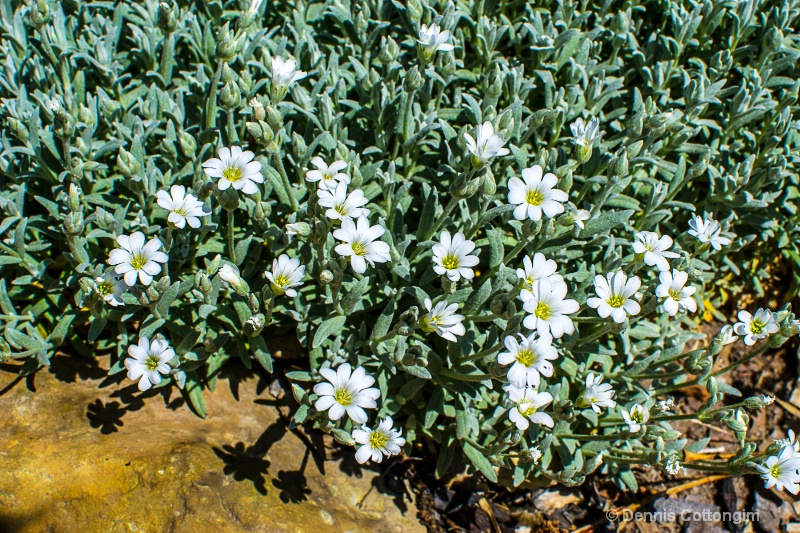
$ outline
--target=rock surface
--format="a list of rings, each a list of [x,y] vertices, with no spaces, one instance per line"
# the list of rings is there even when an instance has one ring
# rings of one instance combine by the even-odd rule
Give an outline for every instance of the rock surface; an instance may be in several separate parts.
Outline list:
[[[360,468],[349,453],[337,461],[323,459],[332,454],[319,435],[289,430],[279,404],[267,391],[267,384],[253,373],[219,379],[215,392],[205,394],[209,418],[202,420],[191,413],[174,385],[141,393],[122,374],[107,379],[104,369],[58,356],[53,366],[26,380],[14,380],[14,375],[0,371],[0,531],[6,532],[292,532],[423,532],[410,499],[378,488],[378,471]]]

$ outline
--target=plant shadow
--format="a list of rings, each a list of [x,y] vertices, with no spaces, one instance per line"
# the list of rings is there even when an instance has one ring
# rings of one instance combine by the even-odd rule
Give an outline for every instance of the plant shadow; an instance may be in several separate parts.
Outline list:
[[[235,481],[250,481],[261,495],[267,495],[266,476],[270,463],[265,457],[272,446],[284,436],[288,428],[287,424],[281,419],[268,426],[252,446],[240,441],[233,445],[225,445],[213,448],[214,453],[224,462],[223,474],[232,475]]]

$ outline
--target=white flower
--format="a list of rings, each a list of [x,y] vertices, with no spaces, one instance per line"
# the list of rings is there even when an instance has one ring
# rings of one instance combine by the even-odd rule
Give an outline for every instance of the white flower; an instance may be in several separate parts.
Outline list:
[[[562,337],[565,333],[571,335],[574,331],[574,324],[568,315],[579,311],[579,305],[575,299],[565,299],[568,289],[567,285],[562,281],[552,282],[548,279],[540,279],[529,289],[523,289],[518,297],[522,300],[525,312],[530,314],[524,318],[523,324],[526,328],[537,331],[541,335],[549,334],[553,337],[558,338]]]
[[[168,375],[172,367],[167,363],[177,355],[166,340],[155,340],[151,341],[146,337],[140,337],[138,345],[132,345],[128,347],[128,352],[131,357],[126,359],[124,363],[128,370],[127,377],[132,380],[139,380],[138,387],[140,391],[146,391],[153,385],[158,385],[162,380],[161,375]]]
[[[773,486],[778,490],[783,492],[784,488],[796,496],[800,490],[800,476],[797,469],[800,468],[800,457],[797,456],[795,450],[792,446],[784,446],[778,455],[768,457],[764,465],[756,465],[757,469],[761,472],[762,479],[765,479],[765,488],[772,488]]]
[[[552,283],[563,282],[562,276],[557,273],[557,265],[555,261],[547,258],[541,253],[536,252],[532,260],[528,255],[523,258],[523,268],[518,268],[516,271],[518,278],[522,280],[525,288],[532,289],[535,283],[542,279],[547,279]]]
[[[597,297],[587,298],[587,305],[597,309],[598,315],[604,318],[611,316],[615,322],[620,323],[626,321],[626,314],[635,315],[639,313],[641,309],[638,303],[632,298],[641,286],[641,279],[633,275],[629,280],[626,273],[622,271],[614,273],[608,273],[606,277],[596,275],[594,287]]]
[[[659,278],[660,282],[655,291],[656,296],[662,298],[666,298],[662,305],[664,309],[670,316],[675,316],[681,309],[693,312],[697,311],[697,305],[692,296],[697,288],[692,286],[684,287],[688,279],[688,274],[674,269],[672,273],[666,271],[660,273]]]
[[[669,397],[668,399],[659,401],[658,404],[658,409],[662,412],[667,412],[675,408],[674,397]]]
[[[519,333],[522,342],[518,342],[514,336],[505,336],[504,345],[508,351],[499,353],[497,357],[498,364],[506,366],[513,363],[507,374],[508,381],[517,387],[531,386],[535,388],[539,386],[540,376],[551,377],[554,370],[553,365],[550,361],[557,359],[558,355],[556,348],[552,344],[552,338],[548,335],[539,338],[536,331],[527,337]]]
[[[163,243],[157,238],[153,238],[145,244],[145,235],[141,232],[136,232],[129,236],[123,235],[118,236],[116,241],[120,247],[110,252],[108,261],[109,265],[116,265],[115,272],[124,276],[125,283],[129,286],[133,286],[136,282],[137,276],[142,284],[146,286],[152,282],[154,276],[160,273],[162,269],[161,264],[168,262],[168,256],[159,250]]]
[[[572,213],[572,217],[574,224],[582,229],[585,229],[584,221],[591,219],[591,212],[587,210],[581,209],[577,209]]]
[[[681,257],[677,253],[668,251],[673,244],[672,238],[666,235],[659,238],[658,234],[654,232],[644,231],[635,233],[636,240],[632,244],[635,254],[642,256],[645,263],[650,266],[655,266],[661,271],[667,271],[671,268],[668,259]]]
[[[290,287],[301,286],[305,271],[305,266],[300,264],[299,258],[291,258],[286,254],[281,254],[278,258],[273,260],[272,272],[265,272],[265,276],[269,279],[271,288],[275,294],[280,295],[284,294],[293,298],[297,296],[297,291]]]
[[[630,432],[635,433],[639,432],[649,419],[650,415],[649,409],[648,409],[642,405],[634,405],[629,412],[626,410],[621,410],[622,417],[628,426]]]
[[[453,236],[447,231],[443,231],[440,235],[440,242],[432,247],[434,270],[439,275],[446,275],[452,281],[457,281],[462,277],[469,280],[475,276],[471,267],[476,266],[479,262],[477,255],[469,255],[476,249],[473,241],[465,239],[463,233],[459,232]]]
[[[351,367],[349,363],[343,363],[335,371],[329,368],[320,369],[320,373],[328,382],[317,383],[314,387],[314,393],[319,396],[314,406],[319,411],[328,411],[328,418],[334,421],[338,420],[346,413],[355,423],[364,424],[368,421],[368,417],[364,409],[373,409],[377,407],[376,401],[380,396],[380,390],[371,386],[375,383],[375,379],[367,374],[363,367],[357,367],[351,374]]]
[[[303,79],[307,76],[306,72],[297,70],[297,65],[295,59],[284,60],[281,56],[277,56],[272,59],[271,67],[273,84],[283,87],[288,87],[295,82]]]
[[[401,431],[397,430],[393,428],[393,419],[388,415],[384,420],[379,423],[377,428],[373,430],[366,426],[362,426],[362,428],[353,430],[352,436],[356,443],[361,444],[355,454],[356,461],[361,464],[365,463],[371,458],[375,463],[380,463],[384,456],[389,456],[399,454],[406,440],[401,436]]]
[[[328,166],[322,158],[317,156],[310,161],[318,170],[306,170],[306,181],[311,182],[318,182],[319,189],[325,189],[334,190],[339,183],[350,184],[350,177],[341,171],[347,168],[347,162],[340,160],[335,161]]]
[[[487,121],[482,125],[477,126],[476,131],[477,141],[469,134],[464,135],[467,145],[468,150],[472,155],[472,162],[474,166],[483,166],[496,156],[503,156],[507,155],[511,152],[503,146],[508,142],[503,136],[495,133],[491,122]]]
[[[764,406],[770,405],[775,402],[775,397],[771,395],[761,395],[761,399]]]
[[[669,475],[677,475],[684,469],[679,460],[674,456],[669,456],[664,467],[665,472]]]
[[[551,394],[547,392],[538,392],[532,387],[519,388],[509,383],[502,388],[508,393],[509,400],[515,404],[509,411],[509,418],[516,426],[520,430],[525,430],[529,427],[531,422],[535,424],[540,424],[552,428],[555,423],[549,414],[537,412],[538,409],[552,402],[553,398]]]
[[[612,408],[616,406],[616,402],[612,398],[615,392],[610,384],[602,383],[602,374],[595,377],[593,373],[589,373],[586,379],[586,388],[579,400],[578,405],[582,407],[591,407],[596,413],[600,413],[602,407]]]
[[[419,32],[419,39],[416,41],[423,46],[427,59],[430,59],[436,51],[448,52],[454,50],[454,46],[448,43],[452,35],[450,31],[441,29],[438,25],[434,24],[427,26],[423,24]]]
[[[570,126],[573,136],[573,142],[580,146],[591,146],[605,134],[599,131],[599,125],[600,123],[598,118],[593,118],[587,123],[579,116]]]
[[[691,229],[687,232],[694,236],[701,242],[708,242],[716,250],[721,250],[722,246],[726,246],[730,244],[731,240],[721,236],[721,230],[719,222],[707,216],[706,217],[694,216],[689,223]]]
[[[378,240],[384,233],[386,229],[378,225],[370,226],[367,218],[362,216],[354,223],[352,219],[348,218],[343,219],[341,228],[334,231],[333,236],[344,243],[335,246],[335,250],[340,256],[350,257],[352,269],[362,275],[366,270],[368,262],[373,268],[375,262],[383,263],[391,260],[389,244]]]
[[[245,194],[255,194],[258,190],[257,183],[263,183],[264,179],[261,173],[261,163],[254,160],[254,153],[250,151],[244,151],[238,146],[220,148],[218,152],[219,158],[211,158],[202,164],[205,174],[210,177],[218,179],[217,185],[219,190],[226,190],[231,186],[236,190],[240,190]]]
[[[328,208],[325,214],[328,218],[335,220],[341,220],[345,218],[356,218],[369,215],[369,210],[362,207],[369,202],[361,189],[357,189],[348,195],[347,190],[348,183],[343,182],[338,182],[334,189],[325,189],[321,187],[317,192],[320,206]]]
[[[191,228],[199,228],[201,223],[198,217],[210,215],[212,211],[207,208],[199,201],[197,197],[191,194],[186,194],[186,190],[184,186],[174,185],[170,189],[169,193],[164,190],[157,191],[157,201],[158,205],[170,212],[168,216],[168,221],[180,229],[184,228],[187,222]]]
[[[744,310],[740,310],[738,313],[739,322],[734,325],[734,330],[737,335],[744,336],[744,343],[749,346],[753,345],[759,340],[765,338],[771,334],[777,333],[780,329],[772,312],[767,309],[759,308],[754,315]]]
[[[517,220],[529,219],[533,221],[540,221],[543,213],[550,219],[565,211],[562,203],[568,201],[568,196],[565,192],[554,188],[558,181],[557,177],[551,173],[544,174],[541,166],[536,165],[522,170],[522,180],[513,176],[508,183],[509,192],[507,197],[510,204],[517,205],[513,212],[513,216]]]
[[[426,298],[424,302],[425,307],[429,312],[420,319],[420,325],[423,331],[429,332],[433,331],[446,340],[453,342],[457,341],[456,336],[463,336],[466,331],[462,322],[464,317],[456,312],[458,309],[458,304],[448,304],[447,300],[442,300],[433,307],[430,299]]]
[[[122,294],[127,290],[128,286],[121,280],[114,277],[110,273],[106,273],[101,277],[97,277],[95,280],[98,294],[102,297],[104,301],[115,307],[120,306],[124,306],[124,302],[120,298]]]

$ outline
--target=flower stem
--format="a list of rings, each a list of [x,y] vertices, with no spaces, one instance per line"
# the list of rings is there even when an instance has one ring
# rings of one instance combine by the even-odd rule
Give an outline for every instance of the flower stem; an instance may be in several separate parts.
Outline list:
[[[227,210],[228,216],[228,223],[226,228],[227,240],[229,250],[229,255],[232,263],[237,264],[235,253],[234,230],[235,232],[234,217],[234,210],[231,209]]]
[[[299,205],[294,196],[293,190],[281,158],[277,152],[272,156],[276,167],[281,177],[282,183],[289,199],[293,212],[297,212]]]
[[[205,119],[204,124],[206,129],[213,129],[216,123],[216,104],[218,88],[224,62],[218,61],[216,70],[210,84],[210,90],[205,110]]]

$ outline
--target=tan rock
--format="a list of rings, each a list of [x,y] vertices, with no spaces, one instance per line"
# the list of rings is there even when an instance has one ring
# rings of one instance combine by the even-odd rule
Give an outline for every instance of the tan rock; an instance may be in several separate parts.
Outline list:
[[[219,380],[215,391],[206,395],[208,417],[205,421],[191,414],[174,385],[142,394],[128,380],[105,386],[103,369],[74,368],[75,362],[57,357],[54,371],[41,370],[33,380],[36,392],[29,391],[23,381],[15,384],[0,399],[0,531],[27,532],[293,532],[422,532],[413,503],[405,499],[405,513],[401,513],[389,493],[372,490],[359,509],[357,505],[377,479],[376,471],[359,468],[348,453],[345,461],[323,461],[310,448],[329,455],[319,435],[290,431],[257,376],[240,376],[233,380]],[[12,383],[13,374],[0,374],[0,392]]]

